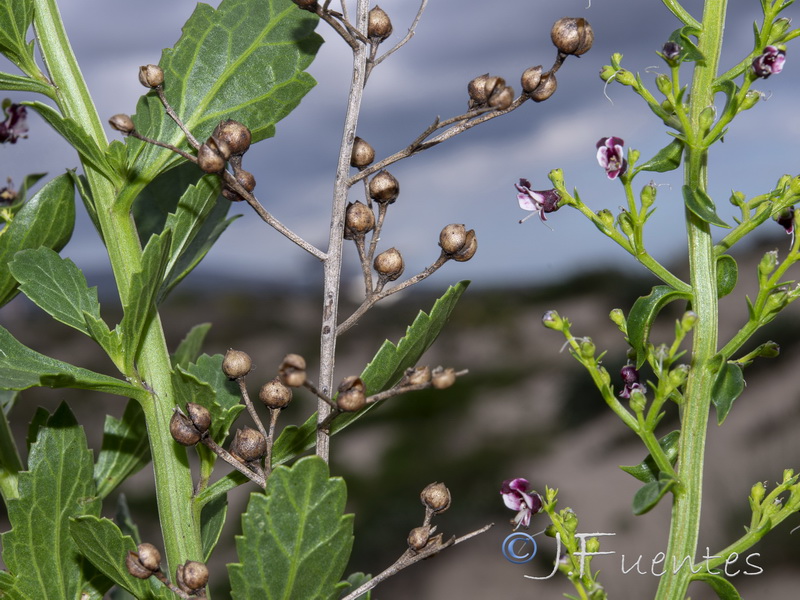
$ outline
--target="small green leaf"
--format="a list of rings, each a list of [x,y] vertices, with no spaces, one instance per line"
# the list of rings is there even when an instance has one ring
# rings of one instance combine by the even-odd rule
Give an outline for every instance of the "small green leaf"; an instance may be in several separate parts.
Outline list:
[[[712,589],[720,600],[742,600],[742,599],[735,587],[730,582],[719,575],[701,571],[692,575],[690,579],[693,581],[701,581],[707,583]]]
[[[92,390],[143,400],[148,397],[147,392],[143,389],[118,379],[83,369],[38,353],[20,343],[4,328],[0,327],[0,389],[22,390],[34,387],[73,388]]]
[[[730,255],[724,254],[719,256],[716,263],[717,275],[717,290],[719,299],[731,293],[737,284],[738,278],[738,266],[735,260]]]
[[[717,92],[723,92],[726,97],[726,103],[719,120],[724,120],[729,121],[734,118],[738,111],[739,105],[737,101],[737,96],[739,89],[733,81],[729,80],[724,80],[717,85],[716,84],[714,91]]]
[[[135,578],[129,574],[125,565],[125,558],[129,551],[136,551],[136,546],[130,536],[124,536],[117,526],[112,521],[91,516],[73,518],[69,525],[71,534],[80,552],[109,579],[132,594],[139,600],[175,600],[175,595],[154,576],[144,580]]]
[[[350,575],[346,580],[349,587],[343,590],[340,596],[342,598],[351,592],[372,579],[372,575],[357,572]],[[369,590],[363,594],[358,596],[356,600],[371,600],[371,590]]]
[[[733,402],[743,393],[745,386],[742,369],[738,364],[727,362],[720,370],[717,375],[712,391],[712,402],[716,408],[718,425],[722,424],[731,410]]]
[[[187,368],[189,364],[196,361],[200,355],[201,349],[206,336],[211,327],[211,323],[203,323],[193,327],[181,342],[171,358],[171,363],[174,368],[180,367]]]
[[[114,140],[109,145],[105,153],[106,160],[110,167],[121,177],[125,177],[127,174],[127,151],[124,143],[118,140]]]
[[[620,469],[645,483],[657,481],[659,471],[652,454],[648,453],[647,457],[643,461],[637,465],[631,466],[620,466]],[[669,433],[659,440],[659,445],[665,453],[670,463],[674,465],[677,459],[678,453],[678,444],[680,435],[680,431],[676,430]]]
[[[635,174],[641,171],[666,172],[676,169],[680,166],[684,143],[678,139],[674,139],[672,142],[657,152],[655,156],[646,162],[636,167]]]
[[[0,3],[0,51],[17,65],[26,57],[32,58],[32,53],[27,42],[27,33],[33,21],[33,13],[34,5],[33,0],[14,0],[13,2],[5,1]]]
[[[28,471],[19,473],[19,498],[8,501],[8,515],[12,528],[2,536],[3,560],[16,579],[15,587],[30,598],[54,600],[73,600],[79,597],[87,579],[87,567],[69,533],[68,521],[71,516],[88,515],[100,515],[100,502],[95,496],[95,488],[92,476],[92,454],[87,446],[85,434],[66,405],[62,404],[39,431],[30,453]],[[111,587],[108,581],[105,588]]]
[[[35,102],[23,102],[22,104],[32,108],[68,142],[72,145],[79,154],[110,181],[116,185],[119,180],[119,176],[107,161],[104,151],[99,147],[95,141],[79,124],[69,117],[64,117],[49,105],[37,101]]]
[[[137,401],[130,399],[121,420],[108,415],[105,420],[102,447],[94,468],[94,476],[97,487],[97,495],[103,499],[122,482],[145,466],[150,461],[150,452],[143,410]]]
[[[688,209],[696,216],[702,220],[710,224],[725,228],[731,228],[717,215],[714,203],[708,195],[702,189],[693,189],[685,184],[682,188],[685,203]]]
[[[339,582],[348,561],[353,541],[353,515],[345,515],[346,487],[342,478],[330,478],[327,465],[320,457],[312,456],[298,460],[291,468],[280,466],[275,469],[268,480],[265,494],[251,493],[246,514],[242,517],[242,534],[235,539],[240,562],[228,565],[232,588],[230,596],[236,600],[260,598],[289,598],[323,600],[336,600],[345,584]]]
[[[204,562],[208,561],[215,547],[219,540],[226,518],[228,505],[226,496],[219,496],[204,506],[201,512],[201,538],[204,558]]]
[[[659,312],[670,302],[678,300],[689,300],[691,296],[666,285],[654,286],[649,295],[638,298],[631,309],[627,321],[627,330],[629,343],[636,354],[636,369],[640,368],[646,360],[649,335],[652,325]]]
[[[685,26],[677,30],[670,35],[669,40],[678,44],[682,49],[679,58],[682,62],[700,62],[704,60],[703,54],[689,36],[697,37],[701,32],[696,28],[689,26]]]
[[[633,499],[633,514],[638,516],[646,513],[656,506],[661,499],[676,483],[675,479],[665,477],[648,483],[638,490]]]
[[[0,90],[40,93],[52,98],[54,94],[52,86],[31,77],[11,74],[0,71]],[[2,27],[0,24],[0,36],[2,36]]]
[[[57,251],[63,248],[70,239],[74,226],[75,218],[74,191],[70,175],[64,174],[52,180],[22,206],[12,221],[3,228],[0,234],[0,306],[4,305],[18,293],[18,285],[8,266],[14,255],[20,250],[43,247],[51,248]]]

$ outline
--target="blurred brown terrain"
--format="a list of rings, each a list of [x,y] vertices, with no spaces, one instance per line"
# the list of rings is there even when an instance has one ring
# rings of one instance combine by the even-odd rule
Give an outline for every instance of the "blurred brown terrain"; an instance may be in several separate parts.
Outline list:
[[[586,274],[548,287],[466,290],[449,323],[422,363],[470,370],[452,388],[394,398],[332,441],[332,473],[345,477],[357,534],[349,571],[380,572],[405,550],[407,532],[423,520],[419,491],[431,481],[445,481],[453,495],[452,509],[433,520],[445,537],[463,535],[486,524],[496,523],[489,532],[402,572],[379,587],[372,597],[382,600],[421,599],[556,598],[573,591],[561,575],[546,581],[527,580],[524,575],[545,576],[551,571],[555,542],[541,535],[537,560],[519,566],[505,560],[500,544],[511,531],[511,512],[504,508],[498,491],[502,480],[524,476],[541,492],[545,485],[559,489],[560,507],[572,506],[580,520],[579,531],[617,534],[601,540],[601,550],[614,552],[593,561],[611,598],[639,600],[653,596],[658,579],[650,573],[652,560],[666,548],[670,502],[664,501],[646,516],[633,517],[630,501],[641,484],[616,467],[639,463],[646,453],[633,434],[608,410],[583,369],[562,347],[564,339],[541,325],[541,314],[552,308],[571,320],[575,336],[591,336],[616,384],[627,354],[624,340],[607,315],[616,306],[627,310],[636,297],[648,293],[655,280],[607,272]],[[800,360],[798,307],[793,306],[756,335],[745,351],[770,338],[782,346],[779,359],[759,360],[745,370],[747,386],[722,428],[710,423],[701,548],[715,552],[741,535],[750,518],[747,497],[754,482],[765,481],[770,489],[786,467],[800,467],[798,367]],[[171,350],[196,323],[214,323],[203,350],[212,355],[233,347],[249,352],[257,368],[248,380],[253,391],[271,377],[286,352],[304,353],[315,375],[320,297],[266,286],[247,289],[178,289],[161,310]],[[113,373],[113,368],[88,339],[55,322],[20,297],[0,313],[0,322],[30,348],[93,370]],[[399,301],[375,308],[340,340],[337,377],[359,373],[384,340],[398,341],[419,310],[429,310],[436,296],[425,293],[407,293]],[[763,573],[732,578],[744,598],[793,598],[799,574],[800,532],[790,535],[800,518],[789,519],[748,553]],[[52,410],[66,398],[98,451],[105,413],[121,416],[123,399],[63,390],[24,391],[10,417],[23,450],[25,429],[37,405]],[[720,340],[727,340],[746,320],[745,292],[754,298],[754,272],[762,252],[789,242],[775,234],[770,245],[749,250],[740,260],[740,287],[723,301]],[[226,563],[235,561],[233,537],[240,529],[239,517],[252,487],[231,493],[228,523],[211,564],[216,599],[226,597]],[[159,544],[150,470],[146,469],[121,486],[144,538]],[[686,307],[673,304],[662,314],[650,338],[655,343],[671,343],[675,321]],[[311,397],[301,393],[281,418],[281,425],[303,422],[316,406]],[[671,405],[658,433],[662,436],[676,427],[677,409]],[[715,597],[709,589],[694,583],[689,593],[696,600]],[[104,516],[113,517],[117,491],[104,503]],[[622,573],[622,554],[628,570],[636,563],[649,574]],[[728,570],[755,571],[742,558]],[[545,517],[533,517],[532,533],[545,528]],[[119,316],[110,307],[106,319],[113,324]],[[9,528],[3,513],[2,530]]]

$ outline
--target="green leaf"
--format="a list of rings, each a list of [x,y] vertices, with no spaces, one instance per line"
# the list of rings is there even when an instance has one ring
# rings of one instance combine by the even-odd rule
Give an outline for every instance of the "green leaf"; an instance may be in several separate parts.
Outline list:
[[[342,598],[365,583],[372,579],[372,575],[357,572],[350,575],[346,580],[348,587],[342,591],[340,597]],[[371,600],[371,590],[369,590],[358,597],[356,600]]]
[[[470,282],[463,281],[448,289],[444,295],[436,301],[429,315],[421,311],[404,336],[396,345],[386,340],[360,376],[366,386],[367,393],[371,395],[387,389],[399,381],[407,368],[415,366],[420,358],[436,339],[449,318],[458,300]],[[278,438],[273,448],[273,464],[280,464],[289,460],[313,446],[315,441],[317,414],[310,417],[301,427],[287,426]],[[380,403],[368,405],[365,409],[356,413],[343,413],[334,420],[331,427],[332,435],[343,429],[361,417]]]
[[[87,446],[85,434],[66,405],[62,404],[39,431],[29,457],[29,471],[19,473],[19,498],[10,500],[7,506],[12,530],[2,535],[3,559],[10,572],[16,577],[15,588],[31,598],[53,600],[78,598],[86,582],[89,571],[69,533],[68,521],[71,516],[88,515],[100,515],[100,502],[95,496],[95,488],[92,476],[92,454]],[[105,588],[110,587],[110,582],[106,582]]]
[[[117,498],[116,509],[114,517],[114,523],[119,527],[121,532],[125,535],[130,536],[137,545],[142,542],[138,527],[134,521],[129,509],[126,497],[124,493],[120,493]]]
[[[57,251],[63,248],[70,239],[75,221],[74,192],[70,175],[64,174],[52,180],[22,206],[12,221],[5,226],[0,233],[0,306],[6,304],[18,293],[17,284],[8,267],[13,256],[20,250],[43,247],[51,248]]]
[[[717,375],[712,391],[712,401],[716,409],[718,426],[722,424],[731,410],[733,402],[743,393],[745,386],[742,369],[738,364],[727,362],[720,370]]]
[[[220,121],[227,118],[236,120],[251,128],[253,143],[274,135],[274,124],[290,112],[316,82],[305,71],[323,40],[312,32],[319,18],[307,11],[299,11],[290,0],[270,0],[254,3],[249,0],[222,0],[217,10],[201,2],[184,26],[182,35],[173,49],[165,49],[159,64],[165,72],[164,91],[169,102],[183,121],[198,139],[205,139]],[[151,92],[140,99],[134,119],[138,131],[147,136],[165,142],[186,147],[183,134],[166,114],[156,95]],[[129,164],[135,165],[137,181],[146,183],[181,159],[173,152],[127,137]]]
[[[204,562],[208,561],[213,551],[219,540],[226,518],[228,505],[226,496],[219,496],[204,506],[201,512],[201,537],[203,552]]]
[[[725,228],[731,228],[717,215],[714,203],[704,190],[698,189],[693,189],[685,184],[682,188],[685,203],[688,209],[700,219],[710,224]]]
[[[633,499],[633,514],[638,516],[644,514],[654,508],[665,494],[676,484],[676,480],[671,478],[665,477],[665,478],[650,482],[646,484],[638,490]]]
[[[268,480],[266,494],[252,493],[246,513],[242,517],[243,534],[235,539],[240,562],[228,565],[232,588],[231,595],[234,599],[272,598],[325,600],[338,598],[343,584],[339,582],[348,561],[353,541],[353,515],[344,515],[346,488],[342,478],[330,478],[327,465],[320,457],[312,456],[297,461],[291,468],[280,466],[275,469]]]
[[[16,75],[3,72],[0,72],[0,90],[40,93],[52,97],[54,93],[51,86],[39,80],[26,76]],[[0,25],[0,38],[3,34],[2,25]]]
[[[700,62],[704,60],[703,54],[689,36],[697,37],[701,32],[696,28],[689,26],[685,26],[677,30],[670,35],[669,40],[678,44],[682,48],[678,59],[683,62]]]
[[[631,466],[620,466],[620,469],[645,483],[657,481],[659,470],[652,456],[649,452],[647,456],[643,461],[637,465]],[[680,435],[680,431],[676,430],[669,433],[659,440],[659,445],[664,451],[670,463],[674,465],[677,459],[678,453],[678,444]]]
[[[99,391],[144,400],[149,396],[146,391],[125,381],[83,369],[38,353],[20,343],[4,328],[0,327],[0,389],[22,390],[34,387],[75,388]]]
[[[642,171],[667,172],[676,169],[680,166],[684,143],[678,139],[674,139],[672,142],[657,152],[655,156],[646,162],[636,167],[635,173]]]
[[[32,51],[27,43],[27,33],[33,21],[33,11],[34,7],[33,0],[8,0],[0,3],[0,52],[6,55],[13,63],[18,64],[26,56],[32,57]]]
[[[23,105],[33,108],[60,135],[79,153],[82,159],[87,161],[111,182],[116,185],[119,181],[119,176],[107,161],[104,151],[98,146],[93,137],[86,132],[77,122],[68,117],[64,117],[49,105],[36,101],[34,102],[22,102]]]
[[[738,267],[736,261],[730,255],[724,254],[719,256],[716,263],[717,275],[717,291],[719,299],[731,293],[737,284],[738,278]]]
[[[693,581],[701,581],[707,583],[721,600],[742,600],[740,595],[731,582],[718,575],[707,572],[700,572],[692,575],[690,579]]]
[[[145,466],[150,461],[150,452],[144,414],[137,400],[129,400],[121,420],[110,416],[106,416],[101,450],[94,468],[94,476],[97,487],[97,495],[103,499],[122,482]]]
[[[682,299],[687,300],[692,299],[689,294],[678,291],[667,285],[654,286],[649,295],[638,298],[631,309],[627,322],[627,331],[629,343],[636,354],[636,369],[640,368],[646,360],[649,335],[652,325],[659,312],[670,302]]]
[[[130,536],[124,536],[117,526],[112,521],[91,516],[73,518],[70,523],[70,532],[79,550],[92,564],[117,585],[123,588],[140,600],[174,600],[175,596],[170,590],[153,576],[145,580],[135,578],[129,574],[125,565],[125,558],[129,551],[136,551],[136,546]]]
[[[189,364],[196,361],[200,354],[203,343],[207,334],[211,327],[211,323],[205,323],[194,326],[180,343],[174,354],[170,357],[173,368],[180,367],[187,368]]]

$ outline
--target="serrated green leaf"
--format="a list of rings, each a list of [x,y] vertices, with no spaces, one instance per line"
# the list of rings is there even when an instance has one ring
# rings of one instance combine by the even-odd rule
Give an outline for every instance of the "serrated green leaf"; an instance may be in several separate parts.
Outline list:
[[[49,85],[36,79],[26,76],[16,75],[3,72],[0,72],[0,90],[17,91],[39,93],[43,94],[49,97],[53,97],[53,88]],[[0,36],[2,36],[2,27],[0,24]]]
[[[168,100],[183,121],[198,139],[205,139],[222,119],[236,119],[250,128],[255,142],[274,135],[274,125],[294,108],[316,82],[305,72],[321,43],[321,38],[312,32],[319,18],[307,11],[298,11],[296,5],[288,0],[268,0],[256,3],[245,0],[223,0],[217,10],[205,4],[199,4],[183,28],[183,33],[173,49],[165,49],[159,64],[165,72],[164,91]],[[183,134],[165,113],[156,95],[151,92],[140,99],[134,119],[138,130],[146,136],[177,145],[186,145]],[[137,181],[145,184],[180,160],[175,153],[127,137],[129,163],[135,166]]]
[[[70,175],[64,174],[52,180],[22,206],[12,221],[5,226],[0,234],[0,306],[4,305],[18,293],[17,281],[12,275],[8,266],[12,258],[18,251],[31,248],[47,247],[57,251],[63,248],[70,239],[74,226],[75,218],[74,191]]]
[[[633,514],[638,516],[644,514],[654,508],[667,492],[676,484],[676,480],[671,478],[663,478],[646,484],[638,490],[633,499]]]
[[[97,487],[97,495],[103,499],[122,482],[145,466],[151,460],[146,425],[143,410],[137,401],[129,400],[121,420],[110,416],[106,416],[101,450],[94,468],[94,476]]]
[[[687,185],[683,185],[682,189],[684,200],[687,207],[693,214],[702,220],[710,224],[725,228],[731,228],[717,214],[713,200],[702,189],[693,189]]]
[[[117,498],[116,508],[114,518],[114,522],[119,528],[123,535],[130,536],[137,546],[142,542],[138,527],[134,521],[129,508],[126,497],[124,493],[120,493]]]
[[[653,158],[635,168],[635,174],[641,171],[664,172],[672,171],[676,169],[680,166],[684,143],[678,139],[674,139],[671,143],[659,150]]]
[[[627,321],[628,342],[636,354],[636,369],[640,368],[646,360],[649,335],[652,325],[659,312],[669,303],[676,300],[689,300],[691,296],[666,285],[654,286],[649,295],[638,298],[631,309]]]
[[[202,345],[208,332],[211,327],[211,323],[205,323],[194,326],[180,343],[174,354],[170,357],[173,368],[180,367],[187,368],[190,363],[197,361],[201,351]]]
[[[620,466],[620,469],[645,483],[657,481],[659,470],[651,454],[649,452],[647,456],[643,461],[637,465],[629,466]],[[659,445],[664,451],[670,463],[674,465],[678,456],[678,444],[680,435],[680,431],[676,430],[669,433],[659,440]]]
[[[723,297],[731,293],[735,287],[738,280],[738,266],[735,260],[730,255],[724,254],[718,257],[716,265],[717,273],[717,289],[719,298]]]
[[[49,105],[36,101],[34,102],[22,102],[22,104],[31,108],[38,112],[42,118],[78,152],[82,158],[90,163],[112,183],[117,184],[120,178],[108,162],[103,149],[98,146],[93,137],[86,132],[79,124],[69,117],[64,117]]]
[[[125,558],[129,551],[136,551],[136,546],[130,536],[124,536],[117,526],[112,521],[91,516],[73,518],[69,525],[72,538],[80,552],[99,570],[112,581],[132,594],[139,600],[174,600],[175,596],[168,588],[154,577],[144,580],[135,578],[129,574],[125,565]]]
[[[114,140],[109,145],[105,152],[105,157],[108,164],[120,177],[125,177],[127,174],[127,151],[124,143],[118,140]]]
[[[18,590],[32,598],[54,600],[73,600],[79,596],[87,581],[87,565],[73,542],[68,529],[70,516],[99,515],[101,502],[95,497],[95,488],[92,476],[92,454],[87,446],[85,434],[66,405],[62,404],[39,432],[29,457],[28,471],[19,473],[19,498],[10,500],[7,506],[12,529],[2,536],[3,560],[16,579],[15,585]]]
[[[34,387],[73,388],[92,390],[143,400],[148,396],[146,391],[124,381],[71,365],[36,352],[20,343],[4,328],[0,327],[0,389],[22,390]]]
[[[0,596],[5,600],[32,600],[26,595],[19,591],[16,586],[16,580],[13,575],[5,571],[0,571]]]
[[[26,448],[29,454],[30,453],[30,449],[37,439],[39,430],[45,426],[50,417],[50,413],[42,407],[38,407],[35,412],[30,422],[26,436]]]
[[[9,1],[0,2],[0,51],[17,65],[27,56],[31,56],[27,42],[27,32],[31,26],[33,19],[33,0],[14,0],[13,2]]]
[[[345,515],[346,487],[342,478],[330,478],[327,465],[320,457],[312,456],[297,461],[291,468],[280,466],[275,469],[268,480],[265,494],[251,493],[246,514],[242,517],[242,535],[235,538],[239,562],[228,565],[232,588],[231,597],[237,600],[268,598],[331,600],[337,598],[344,584],[339,582],[348,561],[353,541],[353,515]]]
[[[718,575],[707,572],[694,573],[690,578],[693,581],[701,581],[707,583],[716,594],[720,600],[742,600],[738,592],[731,582]]]
[[[731,410],[733,402],[743,393],[745,386],[742,369],[738,364],[727,362],[720,370],[717,375],[712,391],[712,401],[716,409],[718,426],[722,424]]]
[[[348,587],[341,592],[340,598],[344,597],[351,592],[372,579],[371,575],[358,572],[352,574],[345,580],[349,587]],[[357,600],[371,600],[371,590],[369,590],[355,599]]]
[[[219,496],[204,506],[201,511],[201,539],[204,559],[203,560],[207,562],[219,540],[226,518],[228,505],[226,496]]]

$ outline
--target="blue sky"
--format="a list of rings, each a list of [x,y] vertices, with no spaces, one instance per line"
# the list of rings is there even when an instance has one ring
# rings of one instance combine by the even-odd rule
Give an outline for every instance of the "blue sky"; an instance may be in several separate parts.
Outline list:
[[[594,48],[579,59],[570,58],[558,74],[558,91],[547,103],[529,104],[389,169],[401,181],[401,196],[391,209],[380,248],[395,246],[403,252],[409,276],[436,259],[438,231],[449,222],[476,228],[480,250],[470,263],[448,265],[432,279],[434,287],[467,277],[479,285],[539,283],[599,265],[638,269],[632,259],[604,238],[576,212],[564,209],[550,217],[550,230],[533,218],[521,226],[513,185],[521,176],[531,180],[535,189],[550,187],[546,175],[552,168],[563,168],[568,187],[577,187],[588,206],[616,211],[624,202],[620,183],[607,180],[594,158],[598,138],[615,134],[647,158],[670,140],[662,125],[627,87],[605,86],[597,74],[612,52],[624,53],[623,65],[651,84],[661,62],[655,53],[679,24],[658,0],[507,0],[503,3],[447,2],[431,1],[412,41],[374,71],[366,91],[358,134],[371,142],[380,158],[404,147],[438,115],[444,118],[462,113],[467,103],[466,84],[471,78],[486,72],[502,76],[519,91],[519,76],[529,65],[550,65],[556,53],[548,36],[552,22],[563,16],[580,16],[590,21],[596,34]],[[326,242],[332,183],[350,70],[348,48],[321,23],[318,31],[327,39],[310,70],[319,83],[292,115],[278,124],[277,135],[253,148],[244,162],[258,179],[257,196],[287,225],[319,246]],[[143,90],[136,77],[139,65],[158,61],[162,48],[175,44],[195,2],[72,0],[61,3],[66,26],[102,117],[132,111]],[[758,86],[768,99],[738,119],[710,160],[710,190],[724,219],[734,214],[727,200],[732,188],[751,195],[768,191],[782,173],[796,174],[800,118],[795,107],[800,89],[794,46],[789,45],[785,70]],[[220,271],[252,280],[318,276],[307,257],[242,207],[233,207],[246,216],[233,223],[193,278],[211,277]],[[28,140],[0,147],[0,176],[20,181],[26,173],[44,171],[54,174],[79,163],[71,150],[34,115]],[[650,251],[663,262],[680,256],[685,241],[679,174],[652,174],[659,187],[657,211],[646,237]],[[752,48],[752,22],[758,18],[758,2],[730,2],[723,66],[732,66]],[[84,216],[64,253],[91,273],[108,269],[101,244]],[[392,18],[395,31],[387,45],[405,33],[418,5],[407,0],[386,0],[380,5]],[[360,278],[352,249],[346,272]],[[702,1],[693,0],[683,4],[698,17]],[[781,231],[773,228],[766,232],[782,245]],[[359,200],[362,188],[356,187],[350,200]],[[799,8],[791,6],[785,16],[796,16]],[[640,175],[636,188],[650,180]]]

